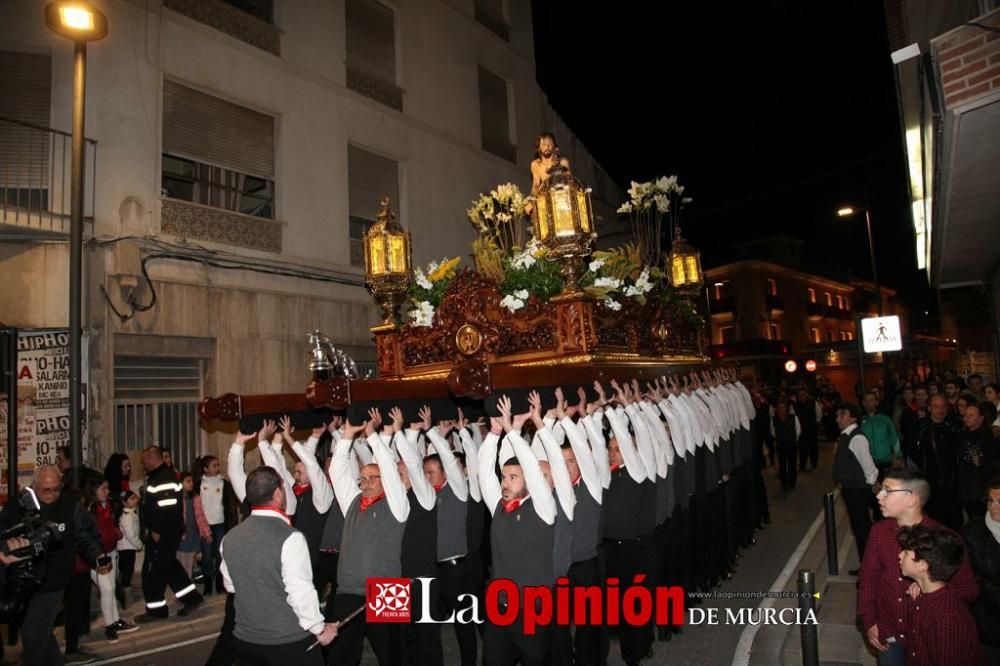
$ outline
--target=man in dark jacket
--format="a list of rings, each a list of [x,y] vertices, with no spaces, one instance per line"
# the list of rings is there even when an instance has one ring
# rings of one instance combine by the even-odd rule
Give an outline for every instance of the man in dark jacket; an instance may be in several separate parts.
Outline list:
[[[957,464],[961,441],[961,429],[948,415],[949,408],[947,398],[939,394],[930,398],[928,404],[928,418],[921,420],[917,427],[917,442],[913,461],[926,476],[931,488],[930,498],[925,507],[925,513],[953,530],[961,529],[962,511],[958,498],[957,481]]]
[[[998,450],[1000,446],[993,439],[990,424],[984,419],[984,407],[979,403],[971,403],[965,409],[961,417],[965,427],[962,434],[962,444],[959,454],[957,474],[958,493],[963,509],[970,519],[981,519],[987,511],[982,500],[986,481],[992,478],[998,471]]]
[[[63,657],[52,631],[53,625],[65,592],[68,586],[76,554],[93,566],[102,551],[99,538],[90,515],[76,499],[63,491],[63,482],[58,468],[47,464],[36,469],[32,486],[39,501],[41,520],[55,522],[59,527],[60,539],[51,543],[37,569],[43,582],[28,603],[21,626],[23,651],[21,663],[25,666],[39,666],[63,663]],[[22,509],[17,501],[9,501],[0,519],[5,528],[18,523],[22,517]],[[109,566],[97,571],[105,574]]]
[[[971,609],[976,622],[980,640],[987,663],[992,664],[1000,663],[1000,476],[989,482],[985,501],[987,512],[983,518],[972,518],[964,527],[963,534],[972,568],[980,588],[980,595]]]
[[[159,447],[151,446],[143,451],[141,461],[148,475],[141,506],[142,516],[148,530],[145,558],[142,573],[142,580],[146,611],[135,618],[135,622],[141,624],[167,618],[168,614],[165,592],[167,585],[174,591],[175,597],[184,605],[177,613],[183,617],[202,604],[204,600],[177,559],[176,552],[184,532],[182,488],[172,468],[165,465]]]

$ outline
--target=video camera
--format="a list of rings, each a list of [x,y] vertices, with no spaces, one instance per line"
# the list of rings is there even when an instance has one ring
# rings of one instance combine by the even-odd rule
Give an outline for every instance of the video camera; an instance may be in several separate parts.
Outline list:
[[[50,542],[60,537],[60,528],[56,523],[49,521],[43,521],[40,516],[40,506],[34,492],[31,488],[26,488],[20,492],[17,499],[22,511],[22,517],[21,521],[0,533],[0,553],[17,557],[35,557],[45,552]],[[23,538],[29,541],[29,545],[12,551],[8,549],[6,541],[13,538]]]

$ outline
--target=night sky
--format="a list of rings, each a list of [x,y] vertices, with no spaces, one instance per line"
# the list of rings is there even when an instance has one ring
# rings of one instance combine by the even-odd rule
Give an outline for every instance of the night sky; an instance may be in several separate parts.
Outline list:
[[[535,0],[533,8],[538,81],[555,109],[624,190],[631,181],[676,173],[695,202],[685,210],[680,224],[689,240],[702,250],[706,267],[737,258],[730,242],[785,232],[805,240],[804,258],[809,264],[870,279],[871,273],[863,216],[844,221],[833,214],[842,203],[863,204],[866,188],[870,194],[876,253],[881,282],[896,289],[913,306],[923,305],[931,293],[915,263],[913,235],[909,226],[905,162],[895,98],[895,84],[880,1],[842,0],[832,3],[773,1],[731,3],[667,0],[640,2],[579,2]]]

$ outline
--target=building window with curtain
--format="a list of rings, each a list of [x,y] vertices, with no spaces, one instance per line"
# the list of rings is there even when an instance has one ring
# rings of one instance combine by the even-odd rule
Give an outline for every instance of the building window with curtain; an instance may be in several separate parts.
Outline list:
[[[475,0],[475,17],[478,22],[505,41],[509,41],[510,35],[510,26],[505,14],[504,0]]]
[[[508,82],[502,77],[481,66],[479,66],[479,93],[482,146],[484,150],[516,164],[517,158],[516,148],[511,142],[511,136]]]
[[[403,111],[403,91],[397,84],[395,14],[391,8],[375,0],[345,0],[346,49],[346,80],[348,88],[398,111]]]
[[[162,196],[271,220],[275,217],[274,201],[274,123],[272,117],[195,90],[168,80],[164,82],[163,141],[161,188]]]
[[[399,214],[400,208],[398,162],[355,146],[348,146],[349,188],[349,224],[350,264],[356,266],[364,266],[363,234],[375,220],[377,209],[382,197],[389,196],[390,207]]]

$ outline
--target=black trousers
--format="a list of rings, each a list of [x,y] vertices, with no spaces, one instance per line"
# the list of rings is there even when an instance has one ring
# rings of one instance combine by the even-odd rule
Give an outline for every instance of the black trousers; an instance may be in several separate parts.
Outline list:
[[[859,561],[863,559],[865,546],[872,524],[869,511],[870,502],[872,494],[871,489],[867,487],[855,488],[842,487],[841,494],[847,508],[851,529],[856,542],[859,557]]]
[[[146,551],[142,575],[143,591],[147,610],[160,614],[166,613],[165,592],[168,585],[178,599],[182,599],[184,595],[196,591],[185,570],[176,557],[177,548],[180,542],[180,536],[161,534],[158,543],[149,538],[146,544]]]
[[[211,653],[206,662],[205,666],[233,666],[235,659],[233,630],[235,626],[235,613],[234,594],[227,593],[223,623],[219,635]]]
[[[411,623],[400,624],[400,630],[402,646],[401,657],[403,666],[441,666],[443,662],[443,653],[440,624],[432,623],[416,623],[424,603],[423,588],[416,579],[411,579]],[[428,602],[433,619],[441,620],[442,614],[434,590]]]
[[[361,662],[364,640],[366,636],[381,666],[395,666],[400,663],[400,623],[367,623],[363,612],[339,629],[338,636],[330,645],[327,663],[333,666],[355,666]],[[339,593],[328,602],[324,613],[328,621],[339,621],[367,603],[364,595],[346,594]]]
[[[89,570],[85,572],[72,574],[69,585],[65,593],[64,612],[64,625],[66,645],[66,653],[70,654],[78,651],[80,637],[90,632],[90,603],[91,581]]]
[[[116,597],[124,610],[127,605],[127,591],[131,584],[134,572],[136,555],[136,550],[118,550],[118,576],[116,582]]]
[[[807,462],[813,470],[817,467],[819,455],[817,433],[803,433],[799,440],[799,470],[805,469]]]
[[[64,663],[62,654],[53,632],[53,627],[64,593],[61,589],[56,591],[36,592],[28,601],[24,617],[20,626],[21,639],[23,647],[21,662],[22,666],[60,666]]]
[[[796,457],[797,446],[795,441],[787,442],[777,442],[777,448],[779,471],[779,476],[783,489],[794,489],[797,480]]]
[[[647,557],[652,550],[642,539],[624,540],[605,539],[604,544],[607,561],[607,578],[619,578],[621,590],[632,585],[634,576],[638,573],[647,574],[647,583],[651,570]],[[623,622],[619,627],[619,644],[622,660],[628,663],[636,663],[643,659],[652,647],[653,637],[652,624],[636,626]],[[620,618],[625,616],[620,612]],[[646,541],[651,541],[647,536]]]
[[[233,649],[235,653],[235,665],[240,666],[285,666],[291,664],[298,666],[323,666],[322,653],[318,648],[308,649],[315,642],[315,638],[311,635],[301,640],[291,643],[276,645],[266,645],[249,643],[238,639],[233,638]]]
[[[467,557],[437,564],[437,570],[438,606],[446,617],[469,606],[468,602],[460,603],[459,596],[465,594],[474,594],[476,590],[469,585],[470,577],[467,568]],[[474,623],[464,624],[456,621],[453,625],[456,638],[459,648],[462,666],[476,666],[477,656],[477,629]]]
[[[556,666],[596,666],[602,663],[601,636],[608,631],[605,626],[577,626],[573,635],[569,626],[552,626],[551,663]],[[600,572],[600,562],[598,556],[588,560],[573,563],[567,574],[570,588],[598,586],[603,584]]]
[[[518,619],[509,626],[500,626],[492,624],[488,620],[484,622],[483,643],[483,666],[513,666],[519,663],[523,666],[548,666],[550,659],[551,626],[536,626],[534,635],[527,635],[523,626],[523,605]],[[502,612],[507,609],[502,607]]]
[[[339,552],[320,551],[318,555],[316,569],[314,573],[314,582],[320,601],[327,599],[333,599],[336,593],[337,587],[337,571],[339,560]],[[325,592],[327,585],[331,586],[329,592]]]

